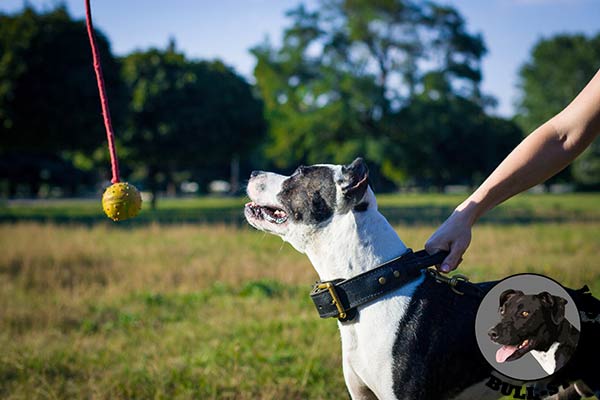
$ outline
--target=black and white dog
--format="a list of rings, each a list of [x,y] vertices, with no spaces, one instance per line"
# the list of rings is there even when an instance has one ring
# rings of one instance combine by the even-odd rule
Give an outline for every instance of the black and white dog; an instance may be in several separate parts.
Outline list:
[[[530,352],[548,375],[562,368],[570,359],[576,349],[579,337],[579,331],[565,318],[565,307],[567,300],[561,297],[545,292],[527,295],[519,290],[508,289],[500,295],[499,304],[500,321],[488,331],[490,339],[494,342],[502,345],[496,354],[496,361],[502,363],[519,359]]]
[[[358,315],[350,321],[339,323],[343,355],[343,374],[352,399],[480,399],[502,397],[497,391],[491,390],[484,385],[492,370],[481,354],[476,343],[474,321],[480,299],[470,296],[458,296],[447,285],[441,284],[424,272],[415,280],[358,309]],[[307,255],[322,280],[347,279],[374,268],[407,252],[407,248],[389,223],[378,211],[375,196],[368,183],[368,170],[361,158],[348,165],[317,165],[298,168],[291,177],[257,170],[252,174],[246,190],[252,202],[245,205],[245,216],[248,222],[257,229],[280,236],[299,251]]]

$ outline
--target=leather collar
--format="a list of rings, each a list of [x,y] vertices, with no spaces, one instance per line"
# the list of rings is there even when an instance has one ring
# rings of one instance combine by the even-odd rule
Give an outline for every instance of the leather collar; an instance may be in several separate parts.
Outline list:
[[[335,317],[342,321],[352,320],[357,314],[357,307],[373,301],[386,294],[403,286],[419,277],[424,269],[441,263],[448,254],[447,250],[430,255],[424,250],[414,252],[409,248],[406,253],[371,270],[351,278],[317,282],[314,286],[310,295],[321,318]]]

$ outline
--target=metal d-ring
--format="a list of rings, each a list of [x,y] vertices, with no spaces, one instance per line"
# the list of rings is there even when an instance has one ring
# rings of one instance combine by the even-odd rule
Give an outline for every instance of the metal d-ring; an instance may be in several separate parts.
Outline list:
[[[459,282],[469,282],[469,278],[467,276],[460,274],[456,274],[451,277],[448,277],[440,274],[439,272],[432,268],[430,268],[429,271],[430,273],[438,283],[445,283],[449,285],[453,292],[459,295],[464,295],[464,292],[461,292],[455,288]]]
[[[466,282],[470,281],[468,280],[470,279],[466,276],[461,274],[456,274],[451,277],[449,282],[450,288],[451,286],[452,291],[459,295],[464,295],[464,292],[460,292],[460,291],[456,289],[456,287],[459,281]]]

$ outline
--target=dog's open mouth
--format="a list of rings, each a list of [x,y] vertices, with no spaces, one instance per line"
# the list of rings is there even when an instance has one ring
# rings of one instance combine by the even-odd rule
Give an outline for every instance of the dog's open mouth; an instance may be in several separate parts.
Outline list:
[[[496,362],[501,363],[508,361],[513,361],[521,357],[528,352],[533,348],[534,343],[532,339],[524,339],[520,344],[516,345],[503,345],[496,353]]]
[[[275,224],[283,224],[288,220],[288,216],[286,212],[282,209],[270,206],[265,206],[259,205],[253,202],[250,202],[245,205],[245,210],[246,214],[256,219],[263,220]]]

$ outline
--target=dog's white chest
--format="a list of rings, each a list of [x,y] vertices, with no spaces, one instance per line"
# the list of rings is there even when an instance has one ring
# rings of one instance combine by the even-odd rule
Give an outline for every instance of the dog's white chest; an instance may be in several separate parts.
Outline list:
[[[546,352],[536,351],[538,350],[532,350],[531,353],[541,366],[547,374],[551,374],[555,372],[556,366],[556,352],[560,345],[560,342],[554,342]]]
[[[358,379],[372,390],[377,397],[382,399],[395,398],[393,391],[393,359],[392,355],[398,328],[401,320],[404,316],[410,302],[412,294],[423,281],[424,276],[398,290],[382,297],[378,301],[359,308],[359,321],[347,325],[341,324],[340,328],[345,368],[351,370]]]

